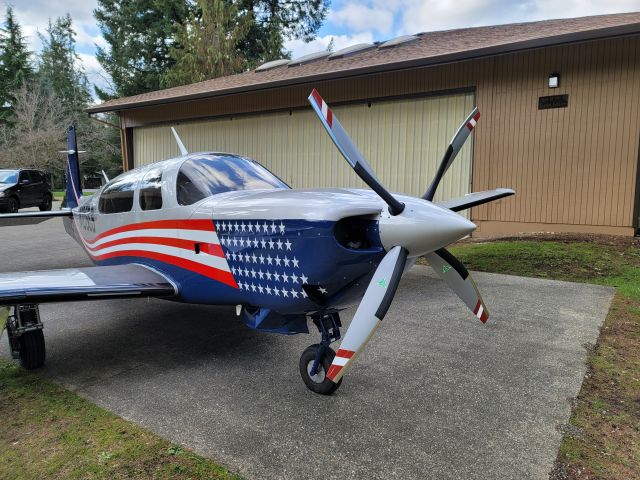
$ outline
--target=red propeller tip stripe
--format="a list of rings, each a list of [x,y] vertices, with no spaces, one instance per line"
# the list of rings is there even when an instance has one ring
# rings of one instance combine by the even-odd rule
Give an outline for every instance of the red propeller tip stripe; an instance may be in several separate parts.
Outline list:
[[[316,104],[321,108],[322,106],[323,100],[319,93],[316,89],[313,89],[311,95],[313,98]]]
[[[477,122],[480,117],[480,111],[477,111],[472,118],[466,125],[470,132],[471,131],[474,129],[474,128]]]
[[[327,373],[327,378],[329,378],[329,380],[333,381],[335,377],[339,374],[343,367],[341,366],[335,365],[331,365],[328,372]]]
[[[318,91],[314,89],[311,94],[316,104],[321,111],[323,116],[327,122],[330,128],[332,125],[332,111],[320,95]]]
[[[486,323],[488,319],[488,314],[484,306],[480,300],[478,300],[478,301],[475,308],[474,309],[474,314],[479,318],[482,323]]]
[[[340,357],[349,359],[350,358],[356,353],[353,351],[343,349],[339,349],[336,354],[336,357]]]

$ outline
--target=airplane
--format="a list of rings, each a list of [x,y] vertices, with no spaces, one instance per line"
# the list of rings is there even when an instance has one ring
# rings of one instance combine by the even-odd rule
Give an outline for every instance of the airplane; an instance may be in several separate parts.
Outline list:
[[[514,194],[514,190],[503,188],[470,194],[436,204],[433,200],[439,184],[477,123],[480,114],[476,107],[460,126],[447,149],[432,182],[421,198],[390,192],[384,187],[325,101],[314,88],[308,100],[331,139],[353,170],[370,188],[293,189],[258,162],[232,153],[189,153],[172,126],[180,156],[130,170],[113,179],[91,196],[82,196],[77,145],[74,126],[68,128],[66,208],[51,212],[32,212],[1,215],[0,225],[35,223],[61,216],[66,231],[77,241],[96,266],[91,267],[0,274],[0,304],[11,311],[6,323],[12,354],[27,369],[39,368],[45,362],[45,345],[38,305],[44,303],[139,297],[155,297],[185,303],[236,306],[236,312],[250,329],[285,334],[309,333],[309,318],[320,334],[320,341],[301,352],[299,370],[307,389],[326,396],[337,391],[347,370],[364,348],[387,313],[403,275],[422,256],[484,324],[490,315],[468,270],[444,247],[469,235],[477,226],[457,212]],[[359,302],[356,313],[342,338],[340,312]],[[336,351],[330,345],[342,339]]]

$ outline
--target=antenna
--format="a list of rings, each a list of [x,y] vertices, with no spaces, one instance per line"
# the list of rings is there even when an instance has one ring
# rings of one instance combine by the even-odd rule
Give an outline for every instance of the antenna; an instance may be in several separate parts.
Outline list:
[[[101,172],[106,183],[108,183],[110,181],[105,171],[104,170],[103,168],[101,171]]]
[[[180,138],[174,127],[171,127],[171,130],[175,138],[177,144],[180,151],[181,155],[188,155],[189,152],[187,150]]]

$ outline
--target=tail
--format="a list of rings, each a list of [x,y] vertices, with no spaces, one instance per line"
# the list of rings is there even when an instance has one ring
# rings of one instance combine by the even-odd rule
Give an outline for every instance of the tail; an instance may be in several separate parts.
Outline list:
[[[79,162],[75,129],[75,125],[70,125],[67,130],[67,146],[66,185],[66,207],[70,208],[74,208],[78,206],[80,198],[82,198],[82,190],[80,178],[80,173]]]

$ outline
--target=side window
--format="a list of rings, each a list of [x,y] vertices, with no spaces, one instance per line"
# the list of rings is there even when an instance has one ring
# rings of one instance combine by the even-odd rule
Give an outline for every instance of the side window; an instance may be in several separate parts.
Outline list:
[[[19,182],[21,183],[26,180],[28,180],[28,183],[32,183],[33,181],[28,171],[24,170],[20,172],[19,178]]]
[[[191,205],[204,198],[206,199],[207,193],[200,188],[198,186],[190,177],[181,170],[178,172],[177,185],[177,200],[180,205]]]
[[[139,198],[140,206],[143,210],[156,210],[162,208],[162,192],[161,187],[162,173],[162,169],[153,169],[146,173],[141,182]]]
[[[132,209],[133,205],[135,188],[138,178],[137,174],[125,174],[118,177],[108,184],[101,193],[98,206],[100,213],[110,214],[128,212]]]
[[[37,171],[30,171],[30,175],[33,183],[39,184],[42,183],[43,180],[41,174]]]

